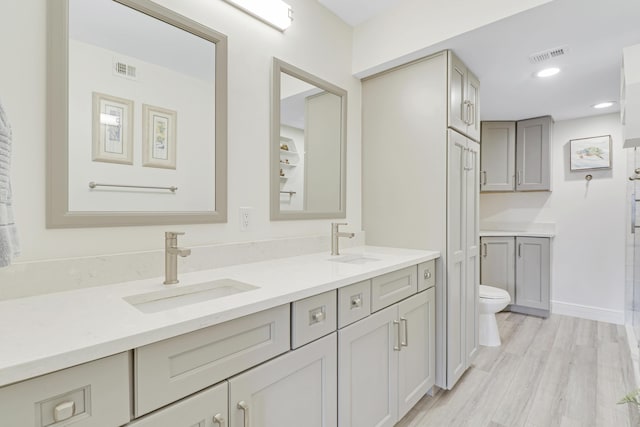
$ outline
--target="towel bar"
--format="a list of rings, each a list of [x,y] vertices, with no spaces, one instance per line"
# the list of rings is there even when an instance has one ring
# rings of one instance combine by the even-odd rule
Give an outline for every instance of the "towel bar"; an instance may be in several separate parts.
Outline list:
[[[166,187],[156,186],[151,186],[129,185],[125,185],[97,183],[92,181],[88,184],[91,189],[98,187],[115,187],[130,188],[153,189],[164,190],[168,190],[174,193],[179,189],[175,186]]]

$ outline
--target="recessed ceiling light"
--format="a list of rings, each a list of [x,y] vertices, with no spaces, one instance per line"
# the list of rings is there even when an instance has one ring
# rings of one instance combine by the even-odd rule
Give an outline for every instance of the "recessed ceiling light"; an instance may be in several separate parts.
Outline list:
[[[536,73],[536,76],[541,78],[548,77],[552,76],[560,72],[560,68],[546,68]]]
[[[596,109],[602,109],[610,107],[614,104],[614,102],[608,101],[607,102],[603,102],[593,105],[592,107]]]

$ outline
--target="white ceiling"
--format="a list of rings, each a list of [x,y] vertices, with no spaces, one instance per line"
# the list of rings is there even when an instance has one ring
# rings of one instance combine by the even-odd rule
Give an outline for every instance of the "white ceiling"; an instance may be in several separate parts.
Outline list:
[[[434,52],[447,48],[452,49],[477,75],[481,82],[481,115],[483,120],[515,120],[551,114],[556,121],[620,110],[618,103],[608,110],[594,110],[591,105],[608,100],[618,101],[622,47],[640,43],[640,0],[555,0],[543,5],[458,36],[428,48],[427,52]],[[356,25],[393,6],[396,0],[318,0],[348,23]],[[560,46],[567,46],[570,54],[539,64],[531,64],[529,54]],[[558,66],[563,70],[560,74],[544,80],[533,77],[535,71],[548,66]]]

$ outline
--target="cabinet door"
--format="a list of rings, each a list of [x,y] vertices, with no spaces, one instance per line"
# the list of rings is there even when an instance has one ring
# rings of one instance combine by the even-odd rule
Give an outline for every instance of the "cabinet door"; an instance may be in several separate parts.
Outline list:
[[[466,133],[468,137],[477,142],[480,141],[481,122],[480,121],[480,84],[479,80],[471,71],[467,69],[467,83],[465,87],[466,91],[465,97],[469,105],[467,133]]]
[[[480,279],[479,250],[479,151],[479,144],[468,140],[467,159],[467,168],[464,187],[465,199],[464,211],[465,219],[465,264],[464,269],[465,273],[465,316],[466,326],[465,330],[466,346],[466,366],[468,367],[474,359],[479,349],[478,323],[479,317],[479,283]]]
[[[337,425],[336,415],[337,411],[337,354],[336,333],[328,336],[281,356],[237,376],[229,380],[230,427],[329,427]]]
[[[549,238],[516,237],[516,242],[516,305],[544,310],[549,310],[550,306],[550,295],[549,291],[550,283],[550,242]]]
[[[515,191],[515,160],[516,138],[516,127],[515,122],[482,122],[481,149],[481,191]]]
[[[516,174],[517,178],[516,189],[520,191],[550,190],[550,167],[551,159],[550,155],[551,127],[552,122],[550,117],[539,118],[521,121],[517,122],[516,153]]]
[[[481,284],[495,287],[503,289],[507,291],[511,297],[512,302],[515,302],[515,237],[483,237],[481,240],[481,249],[482,253],[481,260]]]
[[[449,129],[449,145],[447,187],[448,191],[447,206],[447,284],[446,289],[447,361],[446,365],[447,373],[447,388],[451,389],[464,372],[466,368],[465,343],[466,316],[465,288],[466,284],[464,267],[465,261],[465,240],[466,218],[465,213],[466,197],[465,192],[467,159],[467,138]]]
[[[183,427],[225,427],[228,419],[228,384],[225,380],[225,382],[189,397],[167,407],[139,419],[132,423],[127,425],[127,427],[156,427],[160,426]]]
[[[449,84],[449,91],[448,126],[462,133],[467,133],[467,118],[468,111],[465,102],[465,96],[466,77],[467,71],[466,67],[453,53],[449,52],[449,66],[448,70]]]
[[[338,346],[339,350],[338,363],[338,392],[339,396],[338,417],[340,427],[378,427],[393,426],[398,418],[398,401],[397,384],[398,358],[400,346],[399,337],[400,324],[397,320],[398,306],[394,305],[371,315],[365,319],[355,323],[338,331]]]
[[[398,408],[398,419],[400,419],[417,403],[434,384],[435,374],[435,287],[428,290],[399,303],[399,317],[401,324],[401,349],[399,353],[398,392],[399,401]]]

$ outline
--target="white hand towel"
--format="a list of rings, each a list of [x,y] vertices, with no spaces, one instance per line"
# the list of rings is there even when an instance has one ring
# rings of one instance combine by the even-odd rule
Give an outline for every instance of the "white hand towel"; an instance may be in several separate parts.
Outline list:
[[[2,105],[0,101],[0,267],[5,267],[9,265],[14,257],[20,253],[17,231],[14,221],[12,202],[12,195],[10,179],[10,174],[12,143],[12,132]]]

